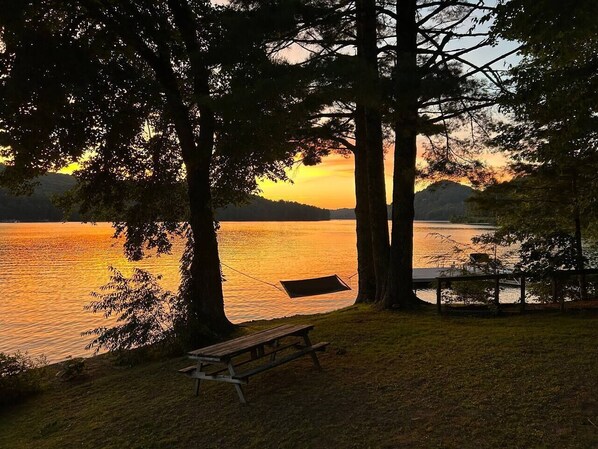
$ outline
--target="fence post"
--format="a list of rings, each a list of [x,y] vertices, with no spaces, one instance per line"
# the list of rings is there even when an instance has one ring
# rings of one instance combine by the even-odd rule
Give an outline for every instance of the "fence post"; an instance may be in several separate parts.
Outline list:
[[[553,302],[555,303],[560,302],[560,310],[564,312],[564,295],[561,295],[560,301],[559,298],[559,290],[558,279],[556,273],[552,273],[551,277],[552,285],[552,290]]]
[[[500,291],[500,275],[496,275],[495,279],[495,283],[494,302],[497,307],[501,306],[500,305],[499,299]]]
[[[441,313],[441,309],[442,289],[442,280],[439,278],[437,278],[437,293],[436,291],[437,299],[437,311],[440,315]]]
[[[520,278],[520,309],[521,313],[525,312],[526,302],[526,280],[524,275],[522,274]]]

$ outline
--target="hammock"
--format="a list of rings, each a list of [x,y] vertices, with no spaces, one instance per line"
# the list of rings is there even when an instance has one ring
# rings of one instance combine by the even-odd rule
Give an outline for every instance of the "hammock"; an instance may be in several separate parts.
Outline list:
[[[295,298],[308,296],[312,296],[343,291],[350,290],[352,289],[336,275],[309,279],[286,281],[280,281],[283,287],[290,298]]]

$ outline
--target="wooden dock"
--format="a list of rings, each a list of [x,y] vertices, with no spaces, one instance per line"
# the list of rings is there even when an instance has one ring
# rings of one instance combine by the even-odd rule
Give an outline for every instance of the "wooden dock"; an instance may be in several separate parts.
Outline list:
[[[435,267],[433,268],[413,268],[413,285],[415,289],[429,288],[434,286],[436,278],[445,276],[462,275],[462,269],[455,267]]]
[[[467,276],[474,276],[487,273],[477,272],[470,268],[466,269],[469,274],[464,275],[463,267],[458,267],[454,266],[452,267],[417,268],[413,268],[413,283],[414,289],[422,289],[435,287],[437,278],[442,277]],[[520,285],[515,278],[506,277],[500,279],[500,286],[515,288],[519,288]],[[500,273],[504,275],[508,275],[511,273]]]

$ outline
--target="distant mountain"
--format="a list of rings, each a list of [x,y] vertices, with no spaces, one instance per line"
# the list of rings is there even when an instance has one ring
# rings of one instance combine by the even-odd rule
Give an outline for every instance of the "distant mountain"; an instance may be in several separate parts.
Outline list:
[[[466,215],[466,200],[470,198],[475,192],[474,188],[450,181],[441,181],[430,185],[425,189],[415,194],[415,220],[449,220]]]
[[[466,200],[472,196],[475,190],[470,187],[451,181],[439,181],[429,186],[425,189],[415,194],[415,220],[432,220],[447,221],[466,215]],[[355,219],[354,209],[346,209],[331,210],[331,219]],[[389,204],[388,209],[390,218],[391,207]]]
[[[38,178],[39,183],[32,196],[14,196],[0,188],[0,221],[63,221],[63,213],[52,202],[52,197],[64,193],[76,184],[73,176],[51,173]],[[246,205],[231,205],[215,211],[219,221],[316,221],[334,219],[355,219],[354,209],[327,210],[294,202],[282,201],[272,201],[254,195]],[[470,187],[449,181],[440,181],[415,194],[415,219],[420,220],[449,220],[468,221],[468,215],[465,202],[476,191]],[[78,220],[79,216],[72,216],[72,220]]]
[[[244,205],[230,205],[216,211],[216,216],[219,221],[318,221],[330,219],[330,211],[312,206],[301,204],[296,202],[280,201],[273,201],[257,196],[253,196],[248,204]]]

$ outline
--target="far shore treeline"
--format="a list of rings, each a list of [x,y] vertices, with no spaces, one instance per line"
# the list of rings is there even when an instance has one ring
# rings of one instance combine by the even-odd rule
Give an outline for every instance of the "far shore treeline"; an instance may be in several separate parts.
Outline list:
[[[40,177],[32,195],[28,196],[15,196],[0,188],[0,222],[58,222],[65,221],[65,214],[56,203],[56,198],[75,186],[76,182],[75,177],[68,175],[51,173]],[[233,205],[218,209],[216,214],[219,221],[320,221],[334,219],[355,219],[355,210],[349,208],[330,210],[300,203],[287,201],[273,201],[254,195],[247,204]],[[470,187],[449,181],[440,181],[415,194],[415,219],[420,220],[444,220],[474,222],[485,222],[489,219],[476,217],[470,213],[466,202],[476,191]],[[83,217],[76,211],[69,214],[67,221],[75,221],[92,220],[92,217]]]

